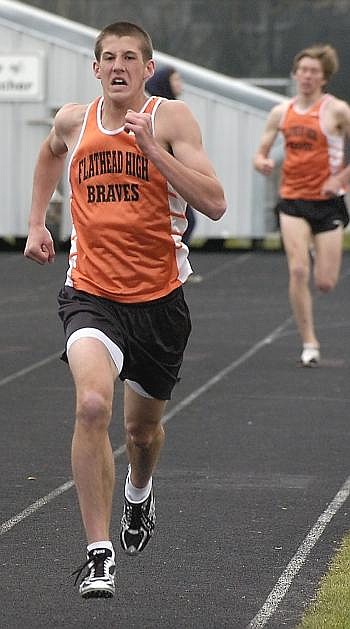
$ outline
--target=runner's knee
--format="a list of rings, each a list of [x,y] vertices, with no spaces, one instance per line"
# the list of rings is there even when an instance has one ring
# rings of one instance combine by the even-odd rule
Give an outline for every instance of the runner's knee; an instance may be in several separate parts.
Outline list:
[[[111,414],[111,404],[101,393],[91,390],[85,392],[78,397],[76,418],[77,416],[77,422],[89,429],[102,429],[109,425]]]
[[[328,277],[329,278],[315,277],[315,284],[316,288],[325,293],[327,293],[334,289],[335,285],[336,285],[336,280],[337,279]]]
[[[149,422],[141,423],[136,421],[130,420],[126,420],[125,425],[127,439],[135,446],[142,449],[146,449],[150,447],[154,441],[158,436],[159,432],[163,430],[162,426],[157,422]]]
[[[301,284],[307,282],[309,278],[309,269],[308,265],[301,262],[295,262],[290,265],[290,278],[296,282]]]

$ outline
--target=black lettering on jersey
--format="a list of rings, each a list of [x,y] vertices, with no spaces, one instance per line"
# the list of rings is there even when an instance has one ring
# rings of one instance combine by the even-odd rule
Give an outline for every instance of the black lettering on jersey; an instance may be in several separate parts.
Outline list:
[[[134,201],[138,201],[139,199],[139,188],[138,184],[131,184],[130,189],[131,187],[131,200]]]
[[[84,173],[84,160],[80,160],[78,166],[78,181],[80,185],[83,179]]]
[[[112,151],[109,150],[105,151],[100,151],[88,155],[79,160],[78,167],[78,180],[79,184],[86,180],[96,176],[107,174],[119,174],[123,172],[124,159],[122,151],[118,150],[119,151],[114,150]]]
[[[118,151],[113,150],[112,153],[112,173],[122,173],[123,169],[123,155],[122,151],[118,150]]]
[[[92,185],[87,185],[87,192],[88,196],[87,201],[88,203],[92,203],[95,202],[95,187]]]
[[[148,159],[144,156],[133,152],[127,151],[125,155],[125,174],[130,175],[149,182],[148,167]]]
[[[140,197],[139,188],[139,184],[132,184],[126,183],[124,184],[113,184],[105,185],[101,184],[95,185],[87,185],[87,203],[94,203],[127,202],[138,201]]]
[[[106,201],[109,202],[115,202],[116,200],[116,198],[114,186],[115,185],[111,184],[107,186]]]
[[[100,184],[95,186],[96,192],[96,201],[97,203],[106,201],[106,188],[104,185]]]
[[[124,199],[125,201],[129,201],[131,200],[130,193],[130,184],[123,184],[124,194]]]
[[[305,137],[307,140],[316,141],[318,137],[318,134],[316,130],[305,126],[296,126],[285,129],[285,136],[287,140],[290,140],[292,137],[299,138]]]
[[[123,185],[121,184],[115,184],[115,188],[117,197],[117,200],[120,201],[123,199]]]
[[[311,151],[313,147],[312,144],[305,142],[296,142],[288,141],[286,145],[287,147],[295,150],[300,150]]]
[[[95,174],[94,157],[93,155],[89,155],[88,175],[87,178],[90,178],[94,176]]]

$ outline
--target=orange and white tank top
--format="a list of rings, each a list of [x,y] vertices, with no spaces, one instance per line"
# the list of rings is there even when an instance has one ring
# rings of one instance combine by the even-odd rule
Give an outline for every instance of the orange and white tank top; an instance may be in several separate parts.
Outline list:
[[[137,146],[134,134],[125,132],[123,127],[112,131],[104,128],[102,124],[103,97],[97,99],[88,106],[78,141],[71,156],[69,167],[72,225],[71,246],[66,284],[80,290],[112,300],[127,303],[145,302],[165,296],[183,283],[191,272],[188,256],[188,247],[180,240],[188,224],[185,215],[186,203],[165,178]],[[140,111],[151,113],[153,129],[156,110],[163,99],[151,96]]]
[[[284,135],[285,149],[285,156],[282,168],[282,173],[280,189],[280,194],[282,198],[290,199],[319,200],[326,198],[321,192],[322,185],[329,176],[337,173],[342,169],[344,160],[344,140],[341,136],[327,133],[324,124],[324,109],[326,105],[333,96],[326,94],[305,112],[299,112],[296,108],[295,99],[292,100],[280,124],[280,129]]]

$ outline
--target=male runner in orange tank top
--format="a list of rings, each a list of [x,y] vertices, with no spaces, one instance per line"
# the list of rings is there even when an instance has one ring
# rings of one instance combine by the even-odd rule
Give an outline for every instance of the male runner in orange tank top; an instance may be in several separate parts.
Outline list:
[[[325,93],[326,84],[338,67],[337,52],[330,45],[316,45],[298,52],[293,63],[293,73],[297,89],[296,97],[289,101],[277,105],[270,112],[254,162],[255,168],[264,175],[270,175],[275,165],[269,154],[277,135],[281,131],[284,136],[285,152],[280,189],[280,200],[277,206],[282,237],[288,261],[289,275],[289,296],[293,312],[302,341],[301,363],[306,367],[320,362],[320,344],[315,332],[313,317],[312,298],[309,285],[310,269],[310,246],[313,245],[313,264],[314,282],[317,288],[324,292],[330,291],[337,283],[341,263],[343,230],[349,220],[348,213],[344,200],[344,189],[339,178],[345,171],[343,162],[345,137],[350,135],[350,108],[345,102]]]
[[[73,225],[69,266],[65,283],[59,295],[59,312],[66,333],[66,350],[63,356],[69,363],[76,389],[76,418],[72,447],[72,468],[88,544],[86,564],[76,571],[78,579],[85,566],[79,589],[82,597],[110,597],[114,594],[115,553],[110,537],[110,524],[114,486],[114,459],[108,434],[116,379],[124,381],[124,416],[129,469],[126,480],[124,509],[119,540],[125,552],[131,555],[142,552],[152,535],[155,523],[155,504],[151,479],[164,439],[164,431],[161,421],[167,400],[176,381],[190,329],[190,320],[182,289],[191,269],[187,259],[188,250],[180,238],[186,228],[185,209],[187,202],[215,221],[223,215],[226,205],[223,190],[203,149],[199,127],[185,103],[147,97],[144,90],[145,81],[153,75],[152,43],[148,34],[138,26],[127,22],[117,22],[106,27],[96,39],[93,73],[101,83],[103,96],[89,105],[67,104],[56,115],[54,126],[40,151],[34,174],[33,195],[25,255],[41,264],[53,262],[55,254],[51,236],[45,226],[46,209],[63,171],[67,151],[71,153],[69,168]]]

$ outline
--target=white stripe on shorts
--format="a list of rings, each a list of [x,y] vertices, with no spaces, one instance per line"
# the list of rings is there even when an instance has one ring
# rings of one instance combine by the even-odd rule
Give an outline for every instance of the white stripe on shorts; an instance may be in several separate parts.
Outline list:
[[[122,369],[124,360],[123,351],[103,332],[96,328],[90,328],[86,327],[77,330],[71,334],[67,341],[66,351],[68,356],[70,348],[75,341],[81,338],[95,338],[101,341],[105,346],[109,352],[113,361],[114,362],[119,375]],[[143,397],[153,399],[153,397],[146,392],[140,384],[132,380],[126,379],[125,381],[127,382],[131,389]]]
[[[73,343],[77,340],[83,338],[95,338],[102,342],[110,353],[112,359],[116,366],[119,374],[122,369],[124,360],[124,356],[122,352],[118,346],[104,333],[96,328],[92,328],[86,327],[77,330],[70,335],[67,341],[67,345],[66,349],[67,355]]]
[[[137,393],[143,397],[150,399],[154,399],[154,397],[147,393],[140,384],[132,380],[126,379],[125,382],[127,382],[131,389],[132,389]]]

